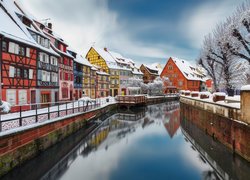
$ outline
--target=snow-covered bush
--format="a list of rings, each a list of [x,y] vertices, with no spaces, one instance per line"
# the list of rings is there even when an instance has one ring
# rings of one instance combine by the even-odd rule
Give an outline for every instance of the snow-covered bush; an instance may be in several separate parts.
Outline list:
[[[4,113],[9,113],[11,109],[11,104],[5,101],[2,101],[0,107],[1,112]]]

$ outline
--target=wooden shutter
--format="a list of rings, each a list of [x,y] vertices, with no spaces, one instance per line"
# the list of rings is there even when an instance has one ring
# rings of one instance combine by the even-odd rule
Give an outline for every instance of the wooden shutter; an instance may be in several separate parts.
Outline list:
[[[11,66],[9,66],[9,77],[14,77],[15,75],[15,67]]]
[[[33,79],[33,69],[29,69],[29,79]]]

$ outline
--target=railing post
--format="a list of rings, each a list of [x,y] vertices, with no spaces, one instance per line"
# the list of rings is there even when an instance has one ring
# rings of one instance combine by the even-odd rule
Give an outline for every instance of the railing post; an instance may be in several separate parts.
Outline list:
[[[50,103],[48,106],[48,120],[50,120]]]
[[[78,99],[78,112],[80,112],[80,108],[79,101]]]
[[[20,114],[19,125],[21,128],[22,124],[22,106],[18,106],[20,107]]]
[[[58,105],[58,118],[60,115],[60,103],[58,102],[57,101]]]
[[[73,114],[75,112],[74,109],[74,100],[73,102],[73,106],[72,104],[73,110]]]
[[[36,113],[36,122],[38,122],[38,118],[37,109],[37,104],[35,105],[36,107],[35,111]]]
[[[66,104],[66,115],[68,115],[67,108],[67,101]]]

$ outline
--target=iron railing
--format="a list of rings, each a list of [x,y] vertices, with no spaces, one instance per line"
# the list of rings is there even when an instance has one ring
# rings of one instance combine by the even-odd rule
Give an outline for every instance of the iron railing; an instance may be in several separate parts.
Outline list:
[[[108,101],[105,97],[101,99],[97,99],[93,101],[67,101],[52,103],[46,103],[28,104],[17,106],[12,106],[12,108],[19,108],[19,112],[4,114],[0,114],[0,132],[1,132],[30,125],[43,122],[57,118],[62,117],[69,116],[76,113],[81,113],[90,111],[98,108],[108,104],[109,103],[113,103],[116,101],[113,99]],[[24,108],[23,107],[28,108],[26,107],[30,107],[29,110],[23,110]]]

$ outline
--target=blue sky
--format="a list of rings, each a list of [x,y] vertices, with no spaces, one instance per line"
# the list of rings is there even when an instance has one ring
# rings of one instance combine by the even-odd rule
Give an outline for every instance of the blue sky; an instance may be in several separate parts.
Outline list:
[[[17,0],[38,19],[50,18],[54,28],[59,34],[65,38],[68,43],[80,53],[84,54],[89,47],[93,44],[99,47],[104,47],[119,52],[123,55],[134,59],[138,64],[158,62],[164,65],[169,56],[173,56],[193,61],[198,57],[204,35],[212,31],[216,24],[223,20],[232,13],[244,0],[59,0],[55,1],[47,0]]]

